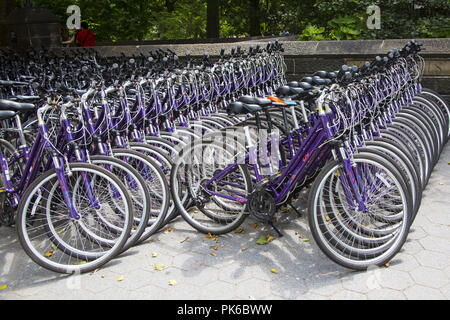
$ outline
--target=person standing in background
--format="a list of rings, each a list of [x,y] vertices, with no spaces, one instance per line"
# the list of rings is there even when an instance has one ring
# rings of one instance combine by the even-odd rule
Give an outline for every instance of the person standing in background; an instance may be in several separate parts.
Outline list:
[[[77,33],[75,40],[76,40],[80,47],[91,47],[96,46],[95,41],[95,36],[94,32],[88,29],[88,25],[86,22],[82,22],[81,25],[81,31]]]
[[[81,26],[81,29],[76,31],[72,38],[67,41],[62,42],[62,44],[67,44],[67,47],[68,46],[75,41],[78,46],[83,47],[91,47],[96,46],[95,41],[95,34],[93,31],[89,30],[87,22],[82,22],[80,26]]]

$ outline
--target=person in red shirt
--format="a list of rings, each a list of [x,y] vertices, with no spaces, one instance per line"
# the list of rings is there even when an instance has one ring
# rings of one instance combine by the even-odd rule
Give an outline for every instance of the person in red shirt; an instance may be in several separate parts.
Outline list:
[[[88,25],[86,22],[82,22],[81,25],[81,29],[76,35],[75,41],[78,43],[80,47],[91,47],[96,46],[95,41],[95,36],[94,32],[88,29]]]

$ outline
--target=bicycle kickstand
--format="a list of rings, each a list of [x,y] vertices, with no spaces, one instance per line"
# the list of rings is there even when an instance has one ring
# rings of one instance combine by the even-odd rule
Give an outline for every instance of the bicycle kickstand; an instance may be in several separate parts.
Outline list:
[[[292,206],[292,203],[290,203],[288,204],[297,215],[298,217],[302,217],[302,213],[295,208],[293,204]]]
[[[277,228],[274,226],[273,222],[270,222],[269,224],[276,232],[280,238],[284,236],[282,232]]]

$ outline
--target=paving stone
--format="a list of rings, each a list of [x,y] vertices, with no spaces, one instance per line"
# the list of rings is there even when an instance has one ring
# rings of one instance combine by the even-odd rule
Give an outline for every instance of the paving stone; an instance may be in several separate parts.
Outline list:
[[[450,257],[442,253],[430,251],[425,251],[425,250],[416,254],[415,256],[417,260],[422,266],[426,266],[431,267],[438,269],[444,269],[448,266],[450,265]]]
[[[408,251],[403,251],[399,253],[390,261],[389,268],[391,268],[397,270],[409,272],[419,267],[420,266],[416,259],[413,255],[407,253],[405,253],[410,251]]]
[[[209,300],[213,299],[224,300],[232,299],[237,285],[223,281],[219,280],[206,285],[202,287],[200,291],[199,298],[203,300]]]
[[[286,299],[294,299],[298,296],[307,292],[308,290],[304,280],[298,277],[292,276],[293,275],[276,274],[270,283],[271,291],[274,294]]]
[[[426,237],[428,234],[424,229],[424,227],[415,226],[414,223],[413,225],[410,229],[410,231],[408,235],[408,239],[415,240],[419,240]]]
[[[405,242],[400,252],[404,252],[410,254],[415,254],[423,250],[423,247],[419,241],[420,240],[414,239],[412,239],[408,238]]]
[[[178,280],[176,285],[170,286],[166,289],[167,298],[171,300],[198,300],[200,293],[204,288],[197,285],[190,284],[185,282],[180,282]]]
[[[330,297],[338,291],[343,290],[342,284],[339,278],[334,275],[328,274],[319,274],[306,278],[305,281],[307,286],[312,293],[320,294],[325,296]]]
[[[450,240],[437,237],[430,235],[428,235],[428,236],[424,238],[419,240],[424,249],[431,251],[435,251],[450,255]]]
[[[352,272],[342,276],[342,284],[344,289],[350,290],[364,294],[368,293],[372,289],[376,287],[378,288],[381,287],[378,283],[376,279],[376,274],[371,270],[361,272]]]
[[[228,264],[226,268],[221,268],[220,272],[219,273],[219,280],[233,284],[236,284],[244,280],[247,280],[253,278],[253,275],[250,269],[246,266],[242,265],[237,262],[235,262],[231,264]]]
[[[407,272],[396,270],[392,268],[386,268],[382,267],[375,271],[374,272],[374,281],[379,284],[383,288],[387,288],[397,290],[403,290],[414,284],[413,280]]]
[[[435,288],[440,288],[445,286],[449,283],[449,279],[447,275],[443,271],[436,269],[428,267],[420,267],[410,272],[411,277],[413,278],[416,283],[425,286]]]
[[[447,300],[449,300],[450,298],[450,283],[448,284],[440,289],[440,290]]]
[[[266,281],[258,279],[250,279],[240,282],[238,285],[237,283],[235,292],[237,296],[241,299],[249,299],[251,296],[255,299],[260,299],[268,296],[271,294],[270,289],[270,283]]]
[[[450,240],[450,236],[449,227],[444,225],[429,223],[431,224],[426,225],[422,227],[423,229],[427,234],[427,235],[431,235],[436,237],[440,237],[445,239]]]
[[[385,288],[377,288],[372,290],[367,293],[367,296],[369,300],[405,300],[406,298],[402,291]]]
[[[297,300],[323,300],[330,299],[326,296],[322,295],[309,291],[304,294],[302,294],[300,295],[295,298]]]
[[[342,290],[337,293],[331,296],[331,300],[367,300],[367,296],[363,294],[356,292],[348,290]]]
[[[146,300],[164,300],[168,299],[167,293],[166,289],[155,285],[148,285],[135,290],[134,289],[130,295],[131,299],[134,299],[134,297],[137,297],[137,299]],[[187,299],[189,298],[184,298]]]
[[[439,290],[432,288],[419,285],[415,285],[405,290],[404,289],[404,293],[408,299],[413,300],[441,300],[445,299],[445,297]]]

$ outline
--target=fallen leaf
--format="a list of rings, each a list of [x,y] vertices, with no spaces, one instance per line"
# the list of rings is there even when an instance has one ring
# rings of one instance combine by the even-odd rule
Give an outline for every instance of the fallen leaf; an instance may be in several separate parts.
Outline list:
[[[303,241],[304,242],[308,242],[311,241],[307,238],[304,238]]]
[[[276,274],[279,272],[274,268],[273,267],[270,271],[275,274]]]
[[[218,246],[210,246],[210,248],[215,249],[213,250],[218,250]]]
[[[193,213],[197,214],[199,211],[198,210],[194,210]]]
[[[7,288],[9,286],[5,284],[5,285],[0,286],[0,290],[3,290]]]
[[[439,185],[444,185],[444,183],[440,182],[439,181]]]
[[[160,271],[164,270],[164,265],[162,264],[156,264],[154,268],[155,270]]]
[[[211,239],[212,237],[211,233],[209,232],[210,233],[206,234],[206,238]]]
[[[170,227],[168,228],[163,232],[166,234],[173,231],[173,228]]]
[[[330,220],[329,216],[327,214],[325,217],[325,220],[329,222]]]
[[[201,265],[204,265],[204,263],[202,262],[198,263]]]
[[[169,280],[168,284],[169,282],[169,285],[173,286],[177,284],[178,283],[174,280]]]
[[[153,252],[152,255],[153,259],[154,258],[158,256],[158,253],[157,252]]]
[[[117,281],[119,281],[119,282],[123,280],[124,280],[124,276],[123,275],[119,276],[116,280]]]
[[[253,225],[254,228],[256,229],[258,226],[259,225],[255,222]]]
[[[244,251],[247,249],[245,248],[240,249],[243,251]]]
[[[209,253],[213,256],[216,256],[216,253],[213,252]]]
[[[243,228],[241,227],[239,227],[235,229],[234,232],[236,233],[240,233],[244,234],[245,232]]]
[[[222,244],[221,247],[222,248],[226,246],[225,244]]]
[[[290,208],[284,207],[286,208],[282,208],[281,211],[282,213],[286,213],[290,212]]]
[[[267,240],[265,235],[263,235],[255,242],[259,245],[263,245],[267,244],[268,241]]]
[[[275,238],[271,235],[268,235],[267,238],[268,242],[272,242],[274,239]]]
[[[104,278],[104,275],[99,276],[102,278]]]
[[[388,263],[385,263],[385,267],[389,267],[390,266],[390,262],[386,262]]]
[[[87,261],[81,260],[79,261],[77,261],[73,264],[76,265],[82,265],[87,263]]]
[[[44,254],[45,257],[49,258],[53,255],[54,251],[52,250],[49,251]]]
[[[53,249],[51,250],[56,250],[57,248],[55,244],[52,244],[51,248]]]

